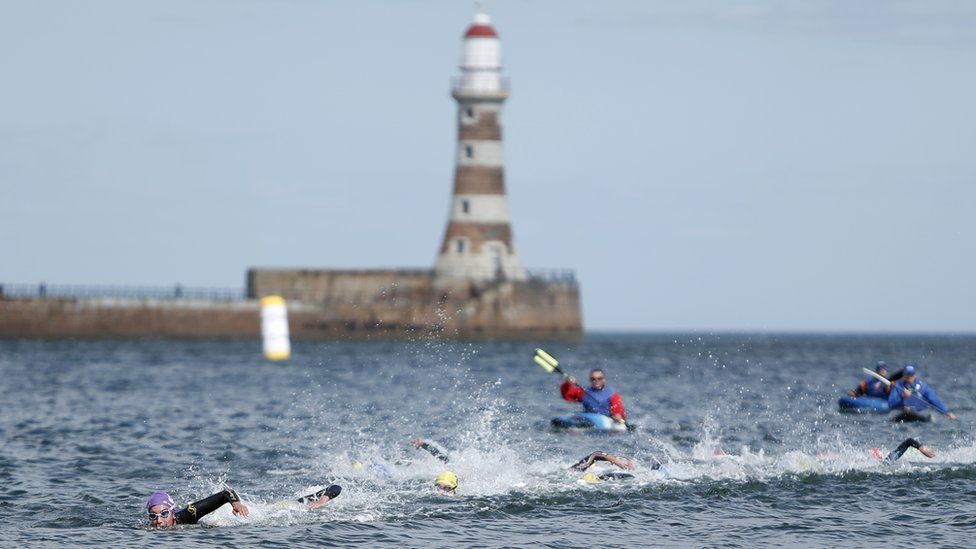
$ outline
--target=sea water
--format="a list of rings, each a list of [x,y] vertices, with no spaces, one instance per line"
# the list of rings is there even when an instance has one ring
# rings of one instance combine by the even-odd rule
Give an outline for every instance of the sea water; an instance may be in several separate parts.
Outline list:
[[[579,408],[558,398],[559,378],[532,363],[533,344],[436,342],[297,344],[288,363],[267,363],[258,343],[0,341],[0,545],[140,546],[158,542],[208,548],[217,544],[462,546],[672,546],[889,545],[894,542],[966,546],[976,531],[976,409],[973,405],[976,336],[874,336],[686,334],[601,335],[577,345],[539,343],[583,381],[592,367],[603,367],[610,384],[621,392],[636,433],[610,434],[551,431],[548,419]],[[929,424],[892,424],[885,415],[838,414],[836,400],[860,382],[862,368],[882,359],[894,367],[910,359],[960,419]],[[144,504],[151,491],[168,490],[182,505],[226,487],[235,488],[252,511],[249,518],[233,517],[228,506],[206,518],[203,525],[164,531],[147,529]],[[588,483],[565,467],[597,449],[637,460],[636,479],[619,482]],[[871,457],[872,446],[887,452],[908,436],[916,437],[939,454],[928,460],[913,449],[892,466]],[[311,513],[287,501],[331,482],[343,485],[342,496]],[[433,478],[446,467],[458,473],[461,488],[454,498],[431,493]],[[437,441],[452,457],[448,466],[408,444],[417,436]],[[666,473],[649,468],[656,459],[665,465]]]

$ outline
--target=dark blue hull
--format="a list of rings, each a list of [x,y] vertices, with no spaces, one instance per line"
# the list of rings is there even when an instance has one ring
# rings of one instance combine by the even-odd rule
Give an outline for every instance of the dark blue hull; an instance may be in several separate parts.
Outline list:
[[[841,412],[852,413],[868,412],[881,413],[887,413],[890,411],[887,399],[872,397],[856,397],[844,396],[839,399],[838,404]]]

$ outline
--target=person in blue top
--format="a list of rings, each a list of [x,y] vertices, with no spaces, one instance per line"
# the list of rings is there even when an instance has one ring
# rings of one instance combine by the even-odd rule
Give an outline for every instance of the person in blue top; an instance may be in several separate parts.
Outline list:
[[[626,422],[627,416],[620,394],[614,389],[606,385],[606,378],[603,369],[596,368],[591,371],[590,376],[591,387],[587,388],[581,387],[573,376],[569,376],[563,383],[559,389],[564,400],[582,402],[585,412],[596,413],[608,416],[619,422]]]
[[[946,405],[942,403],[930,386],[917,378],[917,371],[914,364],[909,363],[902,370],[903,377],[896,383],[892,385],[888,399],[890,410],[900,409],[917,413],[923,412],[931,405],[951,420],[957,419],[955,414],[950,411]]]
[[[853,390],[847,394],[851,397],[867,396],[870,397],[887,399],[889,395],[888,390],[888,386],[878,379],[872,376],[868,376]],[[875,367],[875,371],[880,375],[886,378],[888,377],[888,371],[887,364],[883,361],[878,361]]]

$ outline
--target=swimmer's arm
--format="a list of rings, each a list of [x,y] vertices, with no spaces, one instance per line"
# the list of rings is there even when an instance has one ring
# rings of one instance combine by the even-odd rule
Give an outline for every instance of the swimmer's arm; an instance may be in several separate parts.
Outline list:
[[[593,465],[594,462],[599,461],[607,461],[623,469],[634,469],[633,463],[629,460],[601,452],[594,452],[570,467],[572,469],[584,471]]]
[[[176,513],[176,522],[179,524],[195,524],[203,517],[213,512],[225,504],[230,503],[233,509],[233,514],[241,516],[248,516],[249,512],[246,506],[242,504],[237,494],[229,488],[191,504]]]
[[[593,463],[603,454],[596,452],[585,457],[574,464],[569,468],[580,471],[584,471],[593,465]]]
[[[445,463],[450,462],[449,458],[444,451],[434,446],[421,438],[419,438],[411,442],[416,448],[425,450],[433,456]]]
[[[308,509],[311,510],[323,505],[339,496],[341,492],[341,486],[336,485],[332,485],[324,489],[298,499],[299,503],[308,504]]]
[[[604,459],[617,466],[623,469],[629,470],[634,468],[633,462],[629,460],[624,458],[620,458],[609,454],[602,454]]]

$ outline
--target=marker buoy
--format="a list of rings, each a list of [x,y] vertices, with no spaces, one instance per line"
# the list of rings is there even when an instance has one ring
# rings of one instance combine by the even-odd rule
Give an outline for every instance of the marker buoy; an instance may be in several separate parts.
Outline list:
[[[281,296],[266,296],[261,301],[261,325],[264,357],[268,360],[273,361],[287,360],[290,356],[290,345],[286,303]]]

